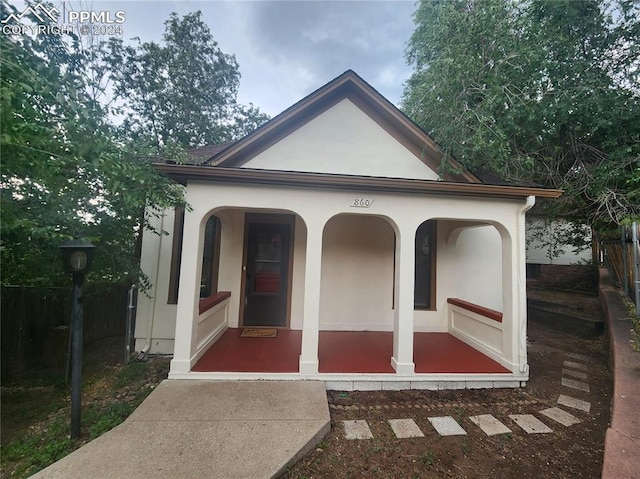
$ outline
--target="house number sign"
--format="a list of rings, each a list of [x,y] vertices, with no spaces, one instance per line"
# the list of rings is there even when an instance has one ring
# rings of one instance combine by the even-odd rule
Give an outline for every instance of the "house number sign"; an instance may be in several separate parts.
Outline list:
[[[371,207],[374,201],[374,199],[368,198],[354,198],[353,202],[350,205],[350,207],[359,208],[367,208]]]

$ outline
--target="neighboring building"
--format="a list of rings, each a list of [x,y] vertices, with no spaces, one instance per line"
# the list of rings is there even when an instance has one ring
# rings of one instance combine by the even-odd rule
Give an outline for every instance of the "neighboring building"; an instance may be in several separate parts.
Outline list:
[[[525,265],[525,214],[538,196],[554,198],[560,191],[485,183],[444,156],[428,135],[352,71],[347,71],[241,140],[231,144],[193,151],[204,158],[200,165],[167,163],[155,165],[158,170],[185,185],[190,211],[167,211],[156,224],[169,235],[144,234],[142,268],[154,284],[147,297],[141,293],[136,325],[136,349],[173,355],[169,377],[196,379],[324,379],[329,389],[516,387],[527,380]],[[246,331],[258,335],[276,333],[276,338],[239,337],[248,328],[270,328]]]
[[[529,214],[527,218],[527,251],[526,258],[527,264],[553,265],[584,265],[592,262],[591,236],[591,228],[585,224],[579,227],[564,219],[550,220],[544,217]]]
[[[552,220],[534,212],[527,215],[526,236],[526,264],[527,278],[530,286],[557,289],[574,289],[591,291],[597,286],[597,272],[593,266],[592,259],[591,228],[586,225],[576,225],[567,220],[561,218]]]

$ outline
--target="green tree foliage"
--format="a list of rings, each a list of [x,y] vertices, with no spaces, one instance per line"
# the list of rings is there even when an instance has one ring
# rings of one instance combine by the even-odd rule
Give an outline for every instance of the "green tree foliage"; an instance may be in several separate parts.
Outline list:
[[[407,60],[415,65],[415,71],[407,82],[403,103],[404,111],[433,135],[446,151],[472,170],[489,170],[511,180],[529,180],[565,190],[562,199],[553,203],[555,213],[598,226],[640,218],[640,91],[638,87],[640,36],[640,4],[626,0],[587,0],[579,2],[568,0],[442,0],[420,2],[414,16],[416,27],[407,50]]]
[[[57,35],[4,35],[0,36],[0,64],[2,69],[0,114],[1,118],[0,146],[2,155],[1,174],[1,238],[2,284],[51,285],[69,283],[62,269],[57,245],[75,233],[84,233],[98,246],[93,278],[102,281],[116,281],[141,277],[137,266],[136,243],[148,218],[143,212],[146,204],[150,215],[166,206],[182,203],[182,191],[165,178],[156,174],[148,160],[139,160],[149,152],[117,140],[102,107],[89,95],[88,70],[91,66],[87,52],[80,50],[76,37]],[[2,19],[16,9],[2,2]]]
[[[134,139],[146,139],[159,148],[173,142],[185,148],[216,144],[245,136],[269,118],[252,105],[239,105],[236,100],[240,79],[239,66],[234,56],[222,52],[199,11],[180,18],[174,12],[166,22],[162,45],[152,42],[140,42],[136,46],[126,45],[119,39],[110,39],[108,58],[116,96],[124,103],[125,120],[122,127]]]

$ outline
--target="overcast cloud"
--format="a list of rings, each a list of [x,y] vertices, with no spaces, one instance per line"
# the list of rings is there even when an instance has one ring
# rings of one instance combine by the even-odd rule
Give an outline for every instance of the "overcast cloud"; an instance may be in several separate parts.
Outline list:
[[[160,41],[164,30],[164,22],[173,11],[181,15],[200,10],[220,48],[226,53],[235,54],[242,75],[239,96],[240,103],[252,103],[268,114],[274,116],[345,71],[351,68],[392,102],[398,104],[401,98],[403,86],[411,71],[404,58],[406,44],[413,30],[412,14],[415,6],[411,0],[364,1],[174,1],[149,0],[136,2],[94,1],[81,9],[118,11],[125,11],[124,38],[140,37],[142,41]],[[77,2],[71,2],[71,8],[80,10]]]
[[[160,42],[164,31],[164,23],[172,12],[183,15],[200,10],[222,52],[235,55],[240,66],[241,80],[238,99],[240,103],[252,103],[264,112],[274,116],[345,71],[351,68],[394,104],[399,104],[405,82],[412,71],[405,61],[404,53],[408,39],[413,31],[412,15],[415,8],[414,0],[361,1],[357,0],[310,0],[212,1],[140,0],[136,1],[106,0],[51,0],[61,13],[66,10],[104,12],[124,11],[126,19],[123,25],[125,42],[136,36],[144,42]],[[21,11],[25,5],[23,0],[8,0]]]

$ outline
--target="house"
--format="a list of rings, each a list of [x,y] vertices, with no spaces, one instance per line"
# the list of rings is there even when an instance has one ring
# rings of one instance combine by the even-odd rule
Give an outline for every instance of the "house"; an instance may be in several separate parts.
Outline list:
[[[526,234],[526,268],[529,285],[549,288],[593,290],[597,284],[597,270],[593,268],[592,232],[588,225],[580,224],[575,224],[564,218],[550,218],[533,210],[527,215]]]
[[[153,283],[148,295],[140,295],[136,325],[136,350],[173,354],[169,377],[176,379],[324,379],[328,389],[518,387],[527,380],[525,265],[525,214],[537,197],[558,197],[561,191],[487,183],[442,154],[434,140],[352,71],[347,71],[236,143],[196,150],[203,158],[202,164],[159,163],[155,168],[184,185],[190,211],[166,211],[156,224],[169,235],[144,234],[142,267]],[[276,337],[240,337],[245,333]]]
[[[537,214],[529,214],[527,218],[527,253],[526,258],[527,264],[538,265],[584,265],[592,263],[592,234],[591,229],[588,225],[582,224],[577,225],[566,219],[562,218],[550,219],[545,216]]]

